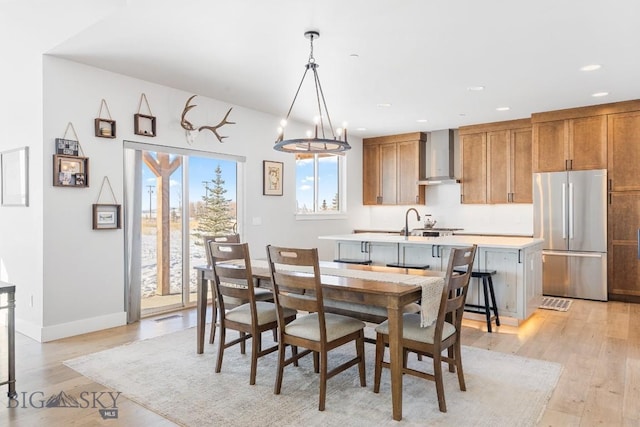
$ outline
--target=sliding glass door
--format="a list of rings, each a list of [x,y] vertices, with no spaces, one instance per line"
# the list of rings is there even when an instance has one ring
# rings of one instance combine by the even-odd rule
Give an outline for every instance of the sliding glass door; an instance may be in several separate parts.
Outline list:
[[[194,265],[207,264],[203,236],[217,234],[226,234],[238,231],[238,178],[242,159],[186,150],[160,151],[158,147],[130,143],[131,147],[125,150],[125,177],[128,204],[125,225],[127,230],[128,300],[129,321],[135,321],[139,317],[182,308],[195,304],[197,287]]]

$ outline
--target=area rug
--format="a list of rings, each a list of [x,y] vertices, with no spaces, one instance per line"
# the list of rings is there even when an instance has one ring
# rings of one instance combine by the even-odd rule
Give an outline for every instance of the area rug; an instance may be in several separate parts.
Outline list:
[[[554,297],[543,297],[542,302],[538,308],[545,309],[565,312],[568,311],[573,301],[569,299],[560,298]]]
[[[226,350],[221,374],[214,372],[217,345],[206,345],[204,354],[195,354],[196,332],[194,328],[179,332],[133,343],[66,361],[63,363],[96,382],[122,393],[130,399],[180,425],[189,426],[363,426],[400,425],[392,420],[389,372],[383,369],[381,389],[379,395],[372,392],[373,378],[374,346],[366,344],[367,388],[360,387],[356,368],[352,368],[330,379],[327,388],[326,411],[318,412],[318,375],[314,373],[310,356],[302,359],[299,367],[286,366],[281,395],[274,395],[273,390],[276,368],[277,352],[259,359],[256,385],[249,386],[250,356],[241,355],[237,346]],[[541,416],[561,373],[562,365],[470,347],[463,347],[463,362],[467,391],[459,391],[456,375],[445,370],[445,391],[448,413],[439,412],[434,382],[406,376],[403,381],[403,426],[534,426]],[[330,353],[330,367],[355,354],[354,345],[348,344]],[[409,364],[423,368],[431,361],[419,361],[411,355]],[[271,333],[265,333],[262,338],[265,345],[272,343]],[[367,328],[367,336],[373,332]]]

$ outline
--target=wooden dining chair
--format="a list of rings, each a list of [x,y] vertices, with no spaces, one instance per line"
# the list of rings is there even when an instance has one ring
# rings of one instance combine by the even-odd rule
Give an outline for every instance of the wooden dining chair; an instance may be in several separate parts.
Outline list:
[[[461,344],[460,340],[461,324],[468,287],[477,248],[475,244],[471,247],[453,248],[450,254],[437,318],[433,324],[427,327],[421,327],[421,314],[404,314],[402,342],[404,356],[402,373],[411,375],[430,380],[435,381],[440,412],[446,412],[446,408],[442,372],[442,362],[448,363],[450,372],[457,372],[459,386],[462,391],[466,391],[461,356]],[[376,328],[376,351],[374,381],[374,392],[379,393],[382,367],[389,368],[389,363],[384,360],[384,351],[389,342],[389,333],[388,322],[384,322]],[[433,361],[433,373],[416,370],[407,367],[407,352],[411,352],[430,357]],[[454,268],[465,272],[455,274]],[[447,356],[441,354],[446,348]]]
[[[214,289],[220,309],[220,340],[215,372],[220,373],[225,349],[237,344],[244,344],[248,339],[252,339],[250,384],[255,385],[258,358],[278,350],[277,345],[262,350],[262,332],[276,329],[278,324],[276,307],[274,302],[258,301],[255,293],[248,245],[237,243],[217,243],[210,240],[208,244],[211,252],[214,275]],[[227,311],[226,303],[227,297],[248,302],[240,305]],[[296,310],[283,310],[283,324],[290,322],[296,317]],[[226,343],[226,329],[232,329],[240,332],[240,337]]]
[[[323,295],[317,249],[299,249],[278,247],[267,245],[267,253],[275,300],[278,312],[279,351],[278,368],[274,390],[274,394],[280,394],[283,378],[284,367],[290,364],[296,364],[299,359],[313,352],[315,373],[320,372],[319,410],[323,411],[325,407],[327,379],[357,364],[359,368],[360,383],[362,387],[366,387],[364,347],[364,322],[347,316],[329,313],[325,313],[323,305]],[[328,371],[328,352],[351,341],[355,341],[356,357]],[[290,323],[286,323],[286,308],[309,313],[305,315],[300,315]],[[289,344],[294,350],[300,347],[307,349],[301,352],[294,351],[290,358],[286,358],[285,350]],[[300,272],[301,267],[306,268],[305,272]]]
[[[211,252],[210,253],[208,242],[211,241],[218,243],[240,243],[240,238],[239,234],[235,233],[234,234],[220,235],[206,235],[202,237],[205,245],[205,250],[208,266],[212,266],[213,264]],[[218,313],[215,293],[213,293],[211,327],[209,343],[213,345],[216,331],[216,326],[218,322]],[[262,301],[268,301],[273,302],[273,294],[269,289],[257,287],[254,287],[257,300]],[[226,306],[228,308],[232,308],[248,302],[247,300],[241,300],[228,298]],[[245,351],[244,342],[241,347],[243,355]]]

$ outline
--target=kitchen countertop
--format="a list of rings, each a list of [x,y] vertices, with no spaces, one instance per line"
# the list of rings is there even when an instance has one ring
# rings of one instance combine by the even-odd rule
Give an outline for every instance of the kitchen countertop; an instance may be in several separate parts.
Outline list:
[[[426,245],[461,246],[475,244],[481,247],[505,248],[522,249],[539,244],[543,243],[542,239],[522,237],[494,236],[470,235],[457,235],[437,237],[432,237],[412,236],[406,237],[398,235],[375,233],[357,233],[353,234],[319,236],[320,239],[339,241],[361,241],[387,243],[394,243]]]

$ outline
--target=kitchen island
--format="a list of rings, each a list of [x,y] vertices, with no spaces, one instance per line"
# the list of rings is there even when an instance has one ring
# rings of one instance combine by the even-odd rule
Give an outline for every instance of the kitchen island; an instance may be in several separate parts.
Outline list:
[[[505,237],[476,235],[432,237],[413,236],[373,233],[358,233],[354,234],[319,236],[320,239],[335,241],[335,259],[346,259],[370,261],[374,264],[396,264],[427,267],[438,272],[446,270],[449,253],[452,247],[468,246],[474,244],[478,245],[474,269],[496,270],[493,280],[499,314],[503,323],[516,325],[525,320],[537,309],[542,296],[542,239],[519,237]],[[484,300],[478,285],[474,284],[469,289],[467,303],[480,304]],[[471,318],[482,319],[472,313],[464,313]]]

